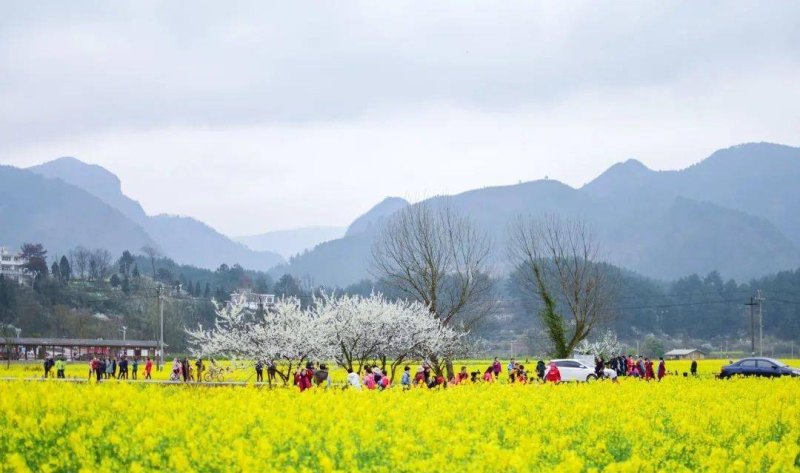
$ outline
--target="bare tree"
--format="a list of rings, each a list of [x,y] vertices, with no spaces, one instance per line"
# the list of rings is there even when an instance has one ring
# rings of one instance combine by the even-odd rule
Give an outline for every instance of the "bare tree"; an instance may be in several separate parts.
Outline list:
[[[85,279],[89,265],[89,261],[91,253],[89,250],[81,246],[78,246],[70,252],[71,264],[79,278],[79,279]]]
[[[523,289],[536,296],[542,304],[540,315],[557,357],[568,357],[579,343],[587,337],[594,328],[610,319],[615,285],[610,279],[608,268],[599,261],[599,249],[594,236],[582,220],[566,220],[553,216],[547,216],[540,219],[520,218],[511,225],[509,248],[510,256],[515,269],[516,281]],[[569,313],[568,317],[562,316],[560,312]]]
[[[493,284],[488,274],[488,262],[491,246],[488,236],[466,218],[460,215],[445,202],[439,204],[427,201],[401,209],[385,222],[372,249],[371,274],[378,279],[382,279],[412,300],[422,302],[446,326],[459,326],[468,329],[491,310]],[[451,360],[443,360],[446,366],[448,378],[454,376]],[[443,372],[441,360],[431,359],[438,374]]]
[[[109,251],[102,249],[96,249],[89,254],[89,273],[90,279],[99,280],[104,280],[111,272],[111,267],[113,259]]]
[[[153,280],[156,280],[155,260],[160,254],[158,250],[152,246],[146,245],[141,248],[141,251],[149,258],[151,265],[152,270]]]

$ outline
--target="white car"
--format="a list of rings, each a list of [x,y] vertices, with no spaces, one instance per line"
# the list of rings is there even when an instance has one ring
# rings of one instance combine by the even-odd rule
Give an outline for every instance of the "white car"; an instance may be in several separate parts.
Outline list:
[[[558,368],[561,375],[561,381],[592,381],[597,379],[593,368],[588,366],[584,363],[576,359],[556,359],[550,361],[547,365],[545,375],[545,379],[550,369],[549,367],[550,363],[555,363]],[[616,378],[617,374],[613,369],[604,368],[604,376],[610,379]]]

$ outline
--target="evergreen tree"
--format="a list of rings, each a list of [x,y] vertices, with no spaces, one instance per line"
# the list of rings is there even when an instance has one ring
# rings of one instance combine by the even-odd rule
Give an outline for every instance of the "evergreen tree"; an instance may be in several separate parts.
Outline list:
[[[130,294],[130,284],[129,279],[127,275],[126,274],[123,278],[121,286],[122,291],[126,294]]]
[[[140,276],[139,269],[138,271],[138,266],[134,264],[132,272],[132,277],[135,278],[139,278]]]
[[[113,274],[110,280],[111,285],[116,288],[116,287],[120,286],[121,282],[120,279],[116,273],[114,274]]]
[[[13,280],[7,279],[0,273],[0,324],[7,324],[15,321],[17,311],[16,296],[16,291],[18,287],[17,283]]]
[[[62,256],[59,263],[59,268],[61,280],[65,282],[69,281],[71,277],[71,269],[70,264],[66,256]]]
[[[210,283],[206,283],[205,289],[204,292],[204,297],[209,299],[211,290],[210,289]]]
[[[130,270],[134,263],[134,259],[131,253],[127,250],[125,250],[119,260],[118,263],[120,273],[124,276],[128,275]]]
[[[51,274],[54,280],[59,280],[61,279],[60,274],[60,269],[58,263],[59,262],[54,261],[51,267]]]

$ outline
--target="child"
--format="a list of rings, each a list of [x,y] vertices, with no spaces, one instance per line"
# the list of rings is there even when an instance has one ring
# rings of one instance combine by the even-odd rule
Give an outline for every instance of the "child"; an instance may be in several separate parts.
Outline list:
[[[401,380],[401,385],[404,391],[410,389],[411,385],[410,366],[406,365],[403,372]]]
[[[375,383],[375,376],[371,373],[369,368],[368,367],[363,371],[365,372],[363,380],[363,384],[367,387],[368,390],[374,390],[376,386]]]
[[[493,380],[493,371],[494,371],[492,366],[489,366],[484,373],[483,378],[484,382],[492,382]]]

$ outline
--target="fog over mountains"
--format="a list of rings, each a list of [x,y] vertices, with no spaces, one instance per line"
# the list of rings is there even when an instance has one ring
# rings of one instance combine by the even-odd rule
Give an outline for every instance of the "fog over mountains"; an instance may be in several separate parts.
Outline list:
[[[670,279],[695,272],[704,273],[714,270],[741,280],[800,265],[800,187],[800,148],[758,142],[719,150],[703,161],[680,171],[653,171],[634,159],[617,164],[578,190],[554,180],[540,180],[513,185],[482,188],[434,200],[448,199],[451,206],[471,218],[489,233],[498,249],[494,266],[499,273],[507,269],[503,250],[508,222],[517,216],[549,213],[585,218],[596,231],[609,261],[654,278]],[[116,254],[126,249],[136,252],[144,245],[154,246],[177,262],[213,269],[224,263],[264,270],[271,268],[276,275],[286,272],[311,279],[315,284],[346,285],[368,276],[369,251],[382,221],[409,203],[402,199],[389,197],[355,220],[346,230],[339,227],[313,227],[231,239],[194,218],[165,215],[147,216],[139,203],[123,194],[119,178],[100,166],[86,164],[74,158],[61,158],[26,170],[0,165],[0,245],[17,246],[26,241],[42,242],[52,252],[61,254],[78,245],[106,248]],[[297,253],[288,262],[283,259]]]
[[[81,206],[74,203],[75,196],[80,196],[82,201],[92,201],[92,207],[105,206],[114,217],[110,219],[86,217],[80,221],[65,218],[57,212],[47,212],[43,209],[32,209],[35,220],[39,222],[38,230],[17,225],[10,239],[4,235],[2,240],[16,246],[23,241],[41,241],[50,251],[63,254],[77,245],[106,248],[116,254],[126,249],[137,253],[143,245],[153,246],[177,262],[214,269],[223,263],[238,263],[253,269],[266,270],[284,261],[280,255],[267,251],[254,251],[218,232],[204,223],[189,217],[163,215],[147,216],[139,203],[123,194],[119,178],[102,167],[84,163],[74,158],[66,157],[28,168],[29,179],[37,186],[58,187],[61,192],[48,198],[57,209],[81,212]],[[54,238],[50,229],[59,229]],[[129,228],[137,229],[130,234]],[[37,193],[36,188],[28,191]]]
[[[286,259],[313,247],[322,242],[341,238],[348,228],[336,226],[312,226],[287,230],[278,230],[255,235],[234,237],[234,240],[246,245],[253,250],[262,251],[274,251]]]

